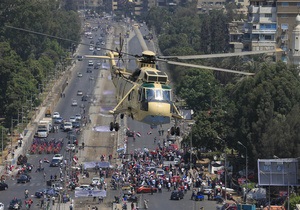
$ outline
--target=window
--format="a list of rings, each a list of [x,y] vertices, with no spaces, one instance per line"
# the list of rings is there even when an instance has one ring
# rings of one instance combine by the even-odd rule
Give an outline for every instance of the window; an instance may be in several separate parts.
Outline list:
[[[265,35],[265,40],[272,40],[272,36],[270,35]]]
[[[163,100],[170,101],[171,100],[170,93],[172,91],[168,90],[163,90]]]
[[[290,6],[289,5],[289,3],[287,2],[283,2],[282,1],[281,6],[286,7]]]
[[[155,94],[153,89],[147,89],[146,92],[146,98],[148,101],[153,99],[155,95]]]
[[[272,14],[265,14],[265,17],[271,18],[272,16]]]

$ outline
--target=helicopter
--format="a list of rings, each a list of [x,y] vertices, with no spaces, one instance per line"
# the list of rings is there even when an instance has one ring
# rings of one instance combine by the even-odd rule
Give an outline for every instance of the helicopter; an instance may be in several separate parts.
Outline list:
[[[123,55],[121,51],[123,43],[120,36],[120,49],[110,51],[104,56],[84,56],[88,58],[101,59],[105,59],[109,61],[111,74],[113,83],[116,88],[116,96],[118,103],[110,112],[114,117],[114,122],[110,122],[110,130],[116,129],[116,132],[119,128],[119,124],[115,121],[117,116],[119,113],[122,120],[125,113],[134,120],[142,122],[151,125],[151,127],[171,123],[171,118],[175,119],[175,126],[170,128],[171,135],[180,135],[180,129],[177,125],[179,120],[184,119],[172,99],[172,90],[168,76],[165,72],[161,71],[157,68],[157,60],[171,64],[204,69],[208,69],[252,76],[254,73],[204,66],[191,64],[168,60],[166,60],[171,58],[184,59],[195,59],[213,57],[225,57],[247,55],[269,53],[274,53],[274,50],[255,52],[229,53],[209,55],[174,56],[163,56],[157,57],[155,53],[149,50],[141,33],[137,24],[134,24],[133,28],[142,48],[142,55],[135,55],[137,67],[133,72],[128,72],[126,68],[120,67],[120,60],[123,60]]]
[[[170,64],[203,69],[207,69],[245,75],[246,76],[253,76],[254,73],[204,66],[169,60],[174,58],[179,60],[198,59],[251,55],[258,54],[273,53],[281,51],[277,49],[264,51],[254,51],[234,53],[228,53],[204,55],[172,56],[157,56],[153,51],[149,50],[141,33],[137,24],[133,24],[133,28],[143,50],[141,55],[132,55],[122,52],[123,41],[120,34],[120,49],[116,50],[101,48],[108,51],[105,56],[91,55],[84,56],[85,58],[100,59],[108,60],[110,64],[110,69],[112,81],[116,89],[116,94],[117,104],[113,109],[108,112],[114,116],[114,121],[110,122],[109,129],[118,131],[120,127],[117,118],[118,114],[122,120],[125,114],[137,121],[149,124],[152,128],[156,126],[170,123],[173,117],[175,120],[175,126],[172,126],[170,130],[171,135],[180,135],[180,129],[177,125],[179,121],[184,119],[173,101],[172,88],[167,74],[157,68],[157,62],[164,62]],[[137,67],[133,72],[129,72],[127,69],[120,66],[120,61],[124,61],[123,54],[134,56],[136,61]],[[14,29],[45,36],[45,34],[15,27],[6,26]],[[46,35],[51,38],[55,38],[74,42],[74,41],[58,37]]]

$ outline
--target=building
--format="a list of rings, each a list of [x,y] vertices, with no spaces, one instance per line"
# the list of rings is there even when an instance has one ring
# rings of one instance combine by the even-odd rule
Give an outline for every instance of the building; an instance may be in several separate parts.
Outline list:
[[[287,63],[293,63],[293,53],[291,53],[292,45],[293,45],[292,34],[293,30],[296,26],[297,25],[296,20],[297,15],[299,14],[300,2],[299,0],[277,0],[276,5],[277,3],[277,25],[278,23],[277,32],[277,36],[278,40],[277,47],[281,48],[283,51],[281,58],[281,60]]]
[[[245,24],[244,29],[244,35],[243,39],[244,49],[250,51],[271,50],[276,48],[276,44],[277,22],[277,10],[276,5],[274,1],[266,0],[250,0],[250,5],[248,11],[248,19]]]

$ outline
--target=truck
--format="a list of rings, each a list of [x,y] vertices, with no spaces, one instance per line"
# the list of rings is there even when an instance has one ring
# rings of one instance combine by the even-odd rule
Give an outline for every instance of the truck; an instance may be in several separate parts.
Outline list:
[[[42,118],[44,119],[40,120],[38,124],[37,135],[40,138],[47,138],[49,134],[52,129],[52,118]]]

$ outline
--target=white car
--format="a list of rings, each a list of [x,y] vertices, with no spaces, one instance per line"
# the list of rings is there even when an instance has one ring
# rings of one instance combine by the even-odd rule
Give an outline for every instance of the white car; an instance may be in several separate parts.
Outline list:
[[[92,180],[92,185],[96,185],[100,183],[100,178],[98,177],[93,177]]]
[[[77,100],[73,100],[71,105],[73,106],[77,106],[78,105]]]
[[[4,210],[4,204],[2,203],[0,203],[0,210]]]
[[[71,116],[69,120],[71,122],[75,122],[76,121],[76,117],[75,116]]]
[[[94,47],[90,46],[89,49],[91,51],[95,50],[94,49]]]
[[[89,60],[88,62],[88,66],[93,66],[94,64],[92,60]]]
[[[80,72],[78,72],[77,75],[78,77],[82,77],[84,75]]]
[[[67,151],[72,150],[70,151],[75,151],[76,148],[75,144],[68,144],[66,147],[66,148]]]
[[[82,96],[83,94],[84,93],[80,90],[77,91],[77,96]]]
[[[75,190],[92,190],[95,188],[93,188],[89,185],[81,185],[77,187],[76,186]]]
[[[63,126],[63,130],[66,131],[71,131],[73,127],[72,128],[72,123],[70,122],[64,122]]]
[[[76,120],[80,121],[82,118],[81,119],[81,114],[76,114],[75,117]]]
[[[99,47],[97,47],[96,50],[99,51],[102,49]]]
[[[52,116],[54,118],[60,118],[60,113],[58,112],[54,112]]]
[[[57,159],[61,161],[63,160],[63,155],[61,154],[55,154],[52,159]]]

